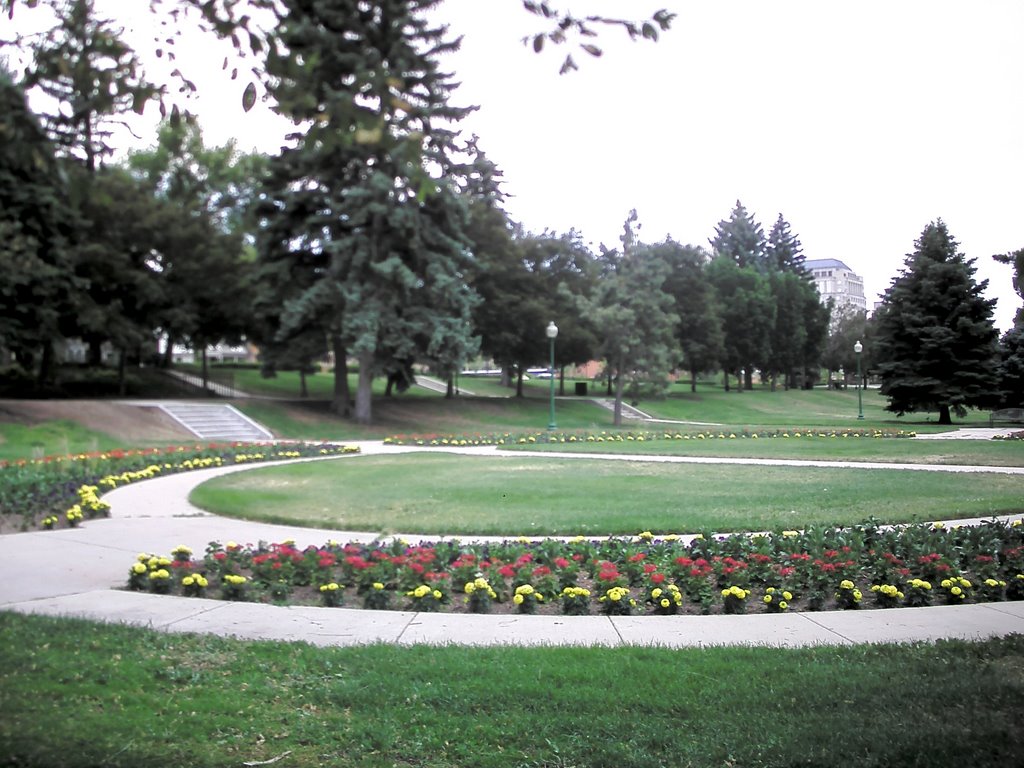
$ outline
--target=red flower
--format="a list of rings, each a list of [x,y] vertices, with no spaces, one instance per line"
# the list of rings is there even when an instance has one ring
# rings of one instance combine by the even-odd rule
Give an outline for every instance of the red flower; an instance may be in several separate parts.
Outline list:
[[[533,576],[537,577],[541,577],[551,574],[551,569],[546,566],[539,566],[533,570]]]
[[[566,568],[570,566],[570,562],[562,557],[558,557],[554,559],[553,564],[558,568]]]
[[[644,565],[643,569],[644,573],[651,573],[657,569],[656,565],[652,563],[649,563]]]
[[[651,581],[655,584],[659,584],[663,583],[665,579],[665,575],[662,573],[653,573],[651,576]]]
[[[646,553],[640,552],[628,558],[628,562],[640,562],[646,558]]]

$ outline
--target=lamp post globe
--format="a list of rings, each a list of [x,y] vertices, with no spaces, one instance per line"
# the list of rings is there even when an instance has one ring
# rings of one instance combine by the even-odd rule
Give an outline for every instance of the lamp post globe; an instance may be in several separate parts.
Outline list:
[[[550,393],[550,415],[549,419],[548,430],[552,431],[556,429],[555,414],[555,359],[554,355],[555,341],[558,334],[558,328],[552,320],[547,327],[545,332],[550,344],[550,364],[549,371]]]
[[[858,339],[854,346],[854,351],[856,356],[857,372],[858,411],[858,420],[864,420],[862,397],[861,357],[863,349],[863,344]]]

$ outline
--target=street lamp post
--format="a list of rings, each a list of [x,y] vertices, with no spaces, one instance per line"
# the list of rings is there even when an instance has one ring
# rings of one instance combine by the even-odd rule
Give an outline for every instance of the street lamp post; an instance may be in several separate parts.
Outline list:
[[[552,320],[546,328],[546,335],[550,342],[550,417],[548,426],[548,430],[552,431],[556,429],[555,416],[555,360],[554,356],[555,340],[558,333],[558,329]]]
[[[856,355],[857,373],[858,407],[858,420],[864,420],[862,398],[861,356],[863,349],[862,344],[859,339],[854,346],[854,351]]]

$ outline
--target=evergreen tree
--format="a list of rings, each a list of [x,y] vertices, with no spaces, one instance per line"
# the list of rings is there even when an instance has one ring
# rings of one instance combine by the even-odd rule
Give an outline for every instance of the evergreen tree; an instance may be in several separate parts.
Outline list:
[[[996,366],[997,356],[997,334],[992,317],[995,301],[982,298],[987,281],[976,282],[974,260],[965,258],[943,222],[939,220],[928,225],[915,243],[915,251],[907,257],[905,268],[886,292],[877,318],[875,346],[876,369],[882,381],[881,391],[889,400],[887,410],[900,414],[925,410],[939,410],[941,424],[951,424],[951,411],[964,416],[967,407],[990,407],[998,397]]]
[[[802,245],[796,235],[792,233],[790,225],[780,213],[768,236],[766,256],[770,268],[775,271],[791,272],[804,276],[810,281],[811,277],[804,268],[805,258],[802,251]]]
[[[768,265],[766,260],[767,244],[762,227],[746,209],[738,199],[729,219],[723,220],[716,225],[715,234],[710,243],[716,255],[728,257],[740,268],[752,266],[763,272],[767,271]]]
[[[446,29],[431,27],[425,17],[437,0],[340,0],[329,4],[288,0],[267,65],[279,111],[307,127],[292,148],[273,161],[266,215],[265,261],[292,263],[293,267],[264,270],[264,275],[298,277],[292,284],[268,288],[271,293],[284,287],[281,333],[286,337],[315,323],[327,326],[334,341],[337,379],[347,373],[342,361],[349,353],[359,361],[359,376],[354,415],[363,424],[372,420],[371,383],[376,372],[420,354],[450,367],[476,352],[470,324],[474,295],[466,289],[465,209],[452,180],[462,172],[453,162],[457,139],[450,126],[468,111],[447,105],[454,84],[438,68],[437,59],[458,44],[445,40]],[[346,413],[350,405],[336,386],[335,410]]]
[[[159,95],[160,90],[145,80],[136,53],[120,39],[122,31],[113,27],[110,21],[97,17],[92,0],[52,0],[51,4],[58,20],[58,25],[30,45],[34,65],[26,72],[24,84],[27,91],[39,90],[54,107],[41,115],[44,126],[64,155],[78,158],[91,172],[113,151],[108,142],[116,116],[132,111],[142,114],[147,102]]]
[[[999,382],[1003,403],[1014,406],[1024,405],[1024,307],[1020,307],[1016,312],[1014,326],[1000,339]],[[1014,271],[1013,278],[1013,286],[1018,295],[1024,298],[1024,247],[1014,252],[992,256],[997,262],[1011,265]]]
[[[27,105],[24,92],[0,66],[0,233],[0,354],[12,355],[27,373],[38,363],[38,378],[41,383],[50,377],[54,342],[60,338],[60,319],[74,314],[75,292],[82,287],[74,278],[71,249],[75,235],[73,211],[67,205],[68,190],[54,155],[54,148]]]

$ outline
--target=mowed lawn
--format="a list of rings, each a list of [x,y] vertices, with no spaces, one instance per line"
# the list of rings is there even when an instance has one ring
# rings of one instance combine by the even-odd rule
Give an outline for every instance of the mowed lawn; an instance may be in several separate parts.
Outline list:
[[[669,533],[797,528],[815,524],[850,524],[874,517],[891,523],[1015,513],[1024,509],[1024,478],[990,473],[973,474],[853,468],[794,468],[705,464],[700,465],[613,461],[596,458],[483,457],[422,453],[414,455],[371,456],[307,463],[243,472],[208,481],[193,492],[192,501],[202,508],[231,517],[345,530],[442,534],[520,535],[633,534],[642,530]]]

